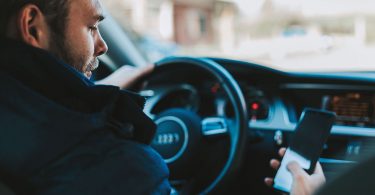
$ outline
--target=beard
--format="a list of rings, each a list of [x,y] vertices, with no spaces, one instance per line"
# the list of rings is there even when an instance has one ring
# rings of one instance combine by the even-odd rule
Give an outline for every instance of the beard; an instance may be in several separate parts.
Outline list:
[[[99,60],[97,58],[93,58],[85,67],[86,67],[86,71],[85,69],[84,73],[87,78],[90,78],[92,74],[92,71],[96,70],[99,66]]]
[[[90,78],[92,74],[92,70],[93,71],[98,68],[99,64],[99,60],[96,57],[91,59],[85,55],[77,54],[67,39],[64,35],[60,35],[56,33],[51,33],[51,37],[50,39],[51,41],[49,50],[52,54],[56,56],[61,60],[72,67],[79,72],[83,74],[88,78]]]

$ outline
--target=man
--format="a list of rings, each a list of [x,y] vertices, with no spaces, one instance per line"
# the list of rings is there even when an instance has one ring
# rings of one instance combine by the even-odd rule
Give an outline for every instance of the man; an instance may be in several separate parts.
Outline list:
[[[95,85],[88,79],[98,64],[97,57],[105,53],[108,49],[99,32],[99,22],[103,20],[101,3],[97,0],[1,0],[0,5],[0,88],[2,92],[0,96],[0,125],[0,180],[18,194],[167,194],[171,191],[168,181],[168,170],[161,157],[148,146],[155,132],[155,125],[142,111],[144,99],[136,95],[112,86]],[[118,74],[100,82],[107,85],[119,81]],[[126,87],[132,80],[122,80],[116,84]],[[138,71],[138,75],[144,74]]]

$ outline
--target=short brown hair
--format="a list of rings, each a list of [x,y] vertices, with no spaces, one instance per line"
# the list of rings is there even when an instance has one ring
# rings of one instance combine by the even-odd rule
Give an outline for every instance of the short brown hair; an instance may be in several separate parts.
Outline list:
[[[69,10],[68,7],[68,0],[1,0],[0,5],[0,37],[5,37],[5,35],[10,18],[14,15],[24,6],[28,4],[33,4],[39,7],[39,8],[46,17],[50,28],[53,32],[61,36],[64,36],[65,28]]]

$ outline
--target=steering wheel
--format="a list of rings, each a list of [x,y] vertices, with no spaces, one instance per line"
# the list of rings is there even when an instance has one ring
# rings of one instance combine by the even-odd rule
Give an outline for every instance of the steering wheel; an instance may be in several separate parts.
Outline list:
[[[196,161],[204,161],[202,156],[196,157],[202,140],[220,134],[224,134],[229,137],[228,152],[224,165],[217,176],[197,192],[200,194],[208,194],[220,192],[226,187],[226,184],[233,179],[240,166],[243,154],[245,149],[246,137],[248,127],[246,106],[243,94],[240,89],[238,84],[228,71],[212,60],[203,58],[177,57],[170,57],[157,62],[154,72],[142,80],[148,80],[156,76],[165,73],[172,69],[178,69],[182,68],[191,69],[198,71],[215,79],[220,85],[233,107],[234,116],[231,121],[222,116],[205,118],[203,119],[195,112],[184,109],[171,109],[164,112],[155,117],[154,120],[158,127],[156,134],[151,146],[161,154],[168,166],[172,175],[178,172],[183,174],[185,168],[191,166],[187,163],[191,158],[201,158]],[[179,191],[182,194],[191,193],[192,182],[182,187]]]

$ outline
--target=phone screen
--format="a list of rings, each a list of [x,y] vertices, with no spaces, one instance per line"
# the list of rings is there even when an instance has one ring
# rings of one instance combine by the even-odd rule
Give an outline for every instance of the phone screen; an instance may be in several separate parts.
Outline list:
[[[274,188],[286,192],[290,192],[292,185],[292,176],[287,169],[287,165],[292,161],[298,162],[302,168],[304,168],[310,175],[314,171],[315,167],[323,148],[323,146],[326,142],[335,119],[335,114],[331,112],[313,109],[305,109],[301,116],[301,119],[297,126],[291,143],[284,156],[279,169],[275,177],[274,184]]]

